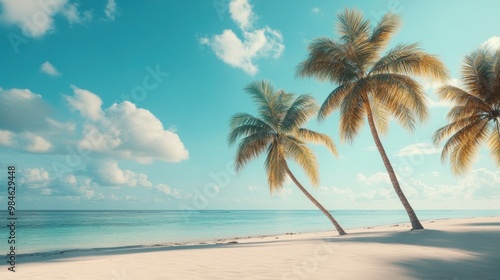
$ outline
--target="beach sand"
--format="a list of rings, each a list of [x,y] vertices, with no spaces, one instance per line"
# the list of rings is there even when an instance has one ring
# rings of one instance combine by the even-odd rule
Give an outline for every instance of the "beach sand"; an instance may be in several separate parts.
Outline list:
[[[15,273],[8,271],[4,263],[0,267],[0,279],[35,279],[39,280],[74,279],[138,280],[147,279],[332,279],[446,279],[453,280],[476,279],[500,279],[500,217],[456,219],[423,221],[425,230],[410,231],[409,224],[405,224],[350,230],[348,236],[339,236],[334,232],[310,233],[222,240],[205,244],[143,248],[126,248],[111,250],[95,250],[52,254],[18,258]]]

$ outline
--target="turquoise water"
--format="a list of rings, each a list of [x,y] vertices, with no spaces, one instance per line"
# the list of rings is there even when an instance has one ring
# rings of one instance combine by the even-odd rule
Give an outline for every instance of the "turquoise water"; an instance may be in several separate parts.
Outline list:
[[[324,231],[334,229],[329,221],[320,211],[314,210],[280,211],[222,211],[17,211],[16,246],[18,254],[48,252],[64,250],[144,245],[165,244],[213,240],[223,238],[228,238],[303,232]],[[334,216],[345,229],[408,222],[405,211],[380,211],[346,210],[332,212]],[[500,216],[500,211],[427,211],[417,211],[420,220],[490,216]],[[7,227],[3,226],[0,232],[0,248],[4,251],[8,249],[7,238],[8,234]],[[6,211],[0,212],[0,220],[7,224]]]

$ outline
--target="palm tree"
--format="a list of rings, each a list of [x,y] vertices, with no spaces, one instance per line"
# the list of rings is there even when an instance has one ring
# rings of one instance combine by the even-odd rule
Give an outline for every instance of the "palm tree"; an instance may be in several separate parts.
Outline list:
[[[297,66],[297,77],[315,77],[321,80],[327,80],[338,85],[328,96],[319,110],[318,119],[322,120],[335,110],[340,108],[340,135],[342,141],[353,142],[364,124],[367,117],[370,130],[396,193],[408,214],[413,229],[424,229],[401,188],[396,175],[379,137],[379,132],[383,134],[387,132],[391,115],[408,131],[414,131],[416,123],[426,120],[428,113],[425,94],[421,85],[413,79],[412,75],[439,80],[446,80],[448,75],[443,63],[436,57],[421,50],[417,44],[399,44],[384,54],[382,52],[400,25],[400,19],[396,14],[388,13],[372,28],[369,20],[365,19],[360,11],[347,9],[338,15],[338,32],[340,36],[337,40],[321,37],[312,41],[308,47],[309,53],[308,58]]]
[[[496,51],[488,49],[480,49],[465,57],[465,61],[462,67],[462,80],[464,89],[447,84],[438,90],[438,96],[442,99],[454,102],[453,108],[448,113],[449,124],[436,131],[433,137],[435,144],[439,144],[444,139],[451,135],[443,148],[441,157],[443,161],[449,156],[452,170],[456,174],[462,174],[471,167],[474,158],[477,153],[481,142],[487,141],[491,150],[491,154],[499,167],[500,165],[500,48]]]
[[[302,127],[308,121],[311,116],[316,114],[319,107],[311,95],[301,95],[296,98],[293,94],[281,90],[275,91],[270,83],[266,81],[258,81],[250,84],[245,89],[251,96],[258,107],[258,117],[245,113],[240,113],[233,116],[230,121],[230,133],[227,139],[230,145],[234,144],[238,139],[242,138],[239,143],[235,160],[236,170],[240,171],[248,162],[266,151],[267,155],[265,162],[269,186],[271,192],[281,189],[288,175],[297,186],[328,218],[333,224],[340,235],[345,235],[346,233],[333,217],[299,182],[289,169],[287,159],[292,159],[303,168],[313,185],[317,185],[319,181],[318,164],[315,156],[307,145],[306,141],[324,144],[333,154],[337,155],[336,148],[332,140],[328,135],[316,132]]]

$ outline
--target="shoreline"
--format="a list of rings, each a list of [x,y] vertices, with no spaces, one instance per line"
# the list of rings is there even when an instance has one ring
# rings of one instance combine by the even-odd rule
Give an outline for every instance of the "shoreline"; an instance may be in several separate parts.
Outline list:
[[[83,256],[99,256],[109,254],[142,252],[161,250],[182,250],[188,248],[193,248],[206,246],[230,244],[238,244],[242,241],[247,241],[275,239],[285,238],[293,236],[297,237],[307,237],[311,235],[316,235],[327,236],[331,233],[331,237],[340,237],[335,229],[330,230],[318,231],[293,232],[263,235],[247,236],[239,236],[228,238],[209,239],[180,242],[159,243],[151,244],[140,244],[109,247],[81,248],[55,250],[51,251],[23,253],[16,255],[20,260],[29,261],[36,258],[36,261],[50,260],[51,257],[58,258],[67,258]],[[345,228],[347,234],[354,233],[365,230],[372,230],[392,228],[410,228],[410,222],[400,222],[371,226]],[[482,216],[478,217],[446,218],[420,220],[424,224],[450,220],[462,220],[484,218],[500,218],[500,216]]]

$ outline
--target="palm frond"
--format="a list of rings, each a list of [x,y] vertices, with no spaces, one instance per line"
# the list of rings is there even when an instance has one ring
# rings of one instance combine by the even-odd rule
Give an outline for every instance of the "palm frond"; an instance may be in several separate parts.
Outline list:
[[[377,130],[380,134],[385,135],[388,133],[389,126],[390,114],[389,110],[380,102],[379,101],[374,99],[373,95],[369,95],[369,105],[370,105],[373,117]]]
[[[492,156],[496,163],[499,168],[500,166],[500,125],[498,121],[495,123],[488,141],[489,148],[490,146]]]
[[[440,99],[445,100],[452,101],[458,106],[472,107],[479,111],[483,111],[485,112],[492,111],[490,107],[484,100],[479,97],[475,95],[470,94],[466,91],[460,88],[450,85],[446,85],[441,87],[437,90],[437,94]]]
[[[318,113],[318,121],[324,120],[327,116],[340,107],[342,101],[345,97],[352,89],[355,84],[354,82],[348,82],[350,83],[343,84],[334,89],[328,96],[321,106]]]
[[[412,44],[399,44],[382,57],[372,68],[370,72],[375,74],[382,73],[395,73],[407,75],[414,75],[439,81],[446,81],[449,77],[448,72],[445,66],[436,56],[428,54],[420,49],[418,44],[414,43]]]
[[[255,134],[263,134],[272,132],[272,130],[267,130],[259,126],[255,125],[242,125],[237,127],[232,130],[231,131],[228,136],[228,142],[230,146],[234,144],[237,140],[238,139],[242,137],[246,137]]]
[[[366,112],[364,107],[366,102],[368,102],[368,94],[371,90],[369,80],[367,79],[359,79],[350,91],[343,100],[340,108],[341,112],[340,125],[340,135],[341,141],[345,141],[352,143],[355,137],[359,132],[361,128],[364,124],[364,117]]]
[[[373,29],[369,42],[379,50],[386,47],[392,37],[398,30],[401,24],[401,18],[397,15],[390,12],[386,13]],[[377,57],[373,59],[378,59]]]
[[[453,173],[460,175],[464,173],[468,169],[472,166],[473,160],[475,156],[478,152],[479,144],[484,141],[489,134],[489,128],[487,120],[482,120],[479,124],[471,128],[468,132],[463,134],[457,137],[463,137],[459,141],[455,148],[450,155],[450,161]]]
[[[485,117],[489,114],[487,112],[481,111],[481,109],[475,106],[453,106],[449,111],[447,115],[447,118],[449,122],[454,122],[463,118],[484,117]]]
[[[314,186],[318,185],[319,182],[318,165],[316,158],[309,147],[302,141],[289,135],[289,136],[281,138],[284,149],[287,158],[292,158],[298,165],[302,167],[308,177]]]
[[[301,77],[315,77],[320,80],[327,80],[341,84],[346,83],[359,77],[358,70],[353,62],[347,59],[349,54],[346,51],[346,47],[326,37],[322,37],[313,40],[308,47],[309,51],[307,59],[299,64],[296,71],[296,76]]]
[[[276,105],[280,103],[276,101],[278,98],[279,93],[276,93],[272,84],[268,81],[262,80],[264,81],[255,81],[245,87],[245,91],[251,95],[251,97],[258,108],[259,116],[261,119],[276,130],[279,125],[279,116],[278,115],[280,111]]]
[[[470,116],[466,115],[459,119],[457,119],[446,125],[437,130],[433,135],[433,141],[435,145],[437,145],[444,139],[448,137],[454,133],[459,131],[463,128],[481,119],[481,115],[474,115]]]
[[[325,134],[317,132],[304,128],[299,128],[296,132],[296,138],[300,139],[301,141],[308,142],[316,143],[325,145],[335,156],[339,156],[335,145],[333,139],[329,136]]]
[[[474,121],[463,127],[452,135],[446,142],[443,148],[441,156],[441,161],[445,161],[449,154],[459,146],[467,142],[474,137],[474,133],[479,130],[478,127],[480,127],[484,124],[485,120],[480,118],[479,118]],[[438,139],[439,135],[434,138]]]
[[[372,84],[374,98],[377,102],[381,102],[389,111],[394,112],[403,107],[413,116],[417,117],[420,122],[426,121],[428,117],[427,99],[426,98],[422,86],[412,78],[408,76],[397,74],[375,74],[370,77],[370,81]]]
[[[491,94],[490,81],[493,75],[492,70],[493,67],[491,59],[489,59],[488,50],[480,49],[465,57],[464,63],[462,67],[462,79],[464,86],[469,94],[476,96],[481,99],[485,100],[487,96]]]
[[[267,156],[265,162],[265,166],[267,174],[269,187],[272,194],[276,190],[280,189],[283,185],[285,181],[287,175],[286,170],[287,166],[285,156],[284,146],[280,143],[279,139],[274,139],[268,147],[267,152]]]
[[[290,132],[307,123],[311,116],[315,115],[318,110],[318,106],[315,99],[309,95],[301,95],[295,99],[295,100],[286,112],[281,124],[281,130],[285,132]]]
[[[250,114],[246,113],[239,113],[234,115],[230,120],[229,124],[230,128],[230,132],[228,136],[228,142],[230,146],[234,144],[238,138],[248,136],[251,134],[256,133],[260,131],[272,131],[273,129],[266,123],[260,119]]]
[[[341,35],[341,39],[343,42],[350,43],[356,42],[361,40],[366,41],[370,38],[370,22],[364,18],[362,12],[356,9],[352,9],[346,8],[343,12],[338,14],[338,19],[337,32]]]
[[[239,144],[238,147],[235,160],[235,167],[237,172],[241,170],[249,161],[259,156],[265,149],[274,138],[275,134],[267,132],[262,132],[253,134],[242,139]]]
[[[493,66],[492,73],[492,79],[493,86],[492,84],[494,99],[491,101],[497,104],[500,104],[500,48],[498,48],[496,52],[493,54],[492,65]]]

